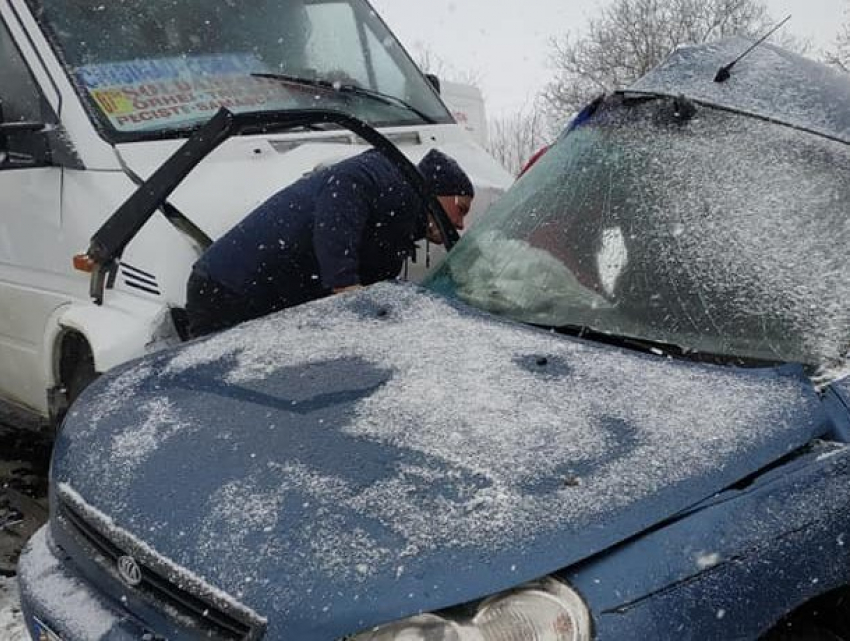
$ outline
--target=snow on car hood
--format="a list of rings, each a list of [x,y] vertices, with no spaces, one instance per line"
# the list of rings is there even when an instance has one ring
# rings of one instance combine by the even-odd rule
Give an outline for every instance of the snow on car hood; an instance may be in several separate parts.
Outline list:
[[[665,519],[799,447],[823,431],[823,416],[810,383],[795,369],[748,370],[693,364],[584,342],[497,319],[409,285],[383,284],[295,308],[127,365],[96,382],[75,407],[57,442],[52,479],[174,564],[228,593],[269,620],[269,638],[333,638],[388,620],[477,598],[565,567]]]

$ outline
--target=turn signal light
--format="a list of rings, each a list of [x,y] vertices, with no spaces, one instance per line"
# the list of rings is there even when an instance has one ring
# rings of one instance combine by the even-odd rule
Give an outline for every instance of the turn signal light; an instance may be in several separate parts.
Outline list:
[[[78,254],[73,256],[73,266],[75,270],[81,271],[87,273],[93,273],[96,267],[96,262],[87,254]]]

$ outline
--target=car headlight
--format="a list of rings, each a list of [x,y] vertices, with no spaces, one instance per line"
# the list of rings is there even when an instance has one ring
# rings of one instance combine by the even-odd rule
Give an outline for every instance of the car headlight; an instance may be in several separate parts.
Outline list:
[[[524,641],[589,641],[591,632],[590,615],[580,596],[562,583],[551,577],[490,598],[482,602],[470,618],[456,618],[425,614],[381,627],[352,637],[349,641],[511,641],[520,639]]]

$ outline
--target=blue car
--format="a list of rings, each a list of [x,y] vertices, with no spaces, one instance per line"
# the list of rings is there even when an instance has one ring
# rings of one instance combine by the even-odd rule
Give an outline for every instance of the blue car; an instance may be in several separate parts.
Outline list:
[[[850,640],[850,78],[766,44],[729,66],[752,43],[736,39],[679,51],[631,88],[596,101],[458,244],[424,286],[390,282],[293,308],[122,366],[96,381],[72,408],[56,441],[51,472],[51,520],[31,541],[18,564],[22,603],[33,638],[41,640],[568,641],[639,639]]]

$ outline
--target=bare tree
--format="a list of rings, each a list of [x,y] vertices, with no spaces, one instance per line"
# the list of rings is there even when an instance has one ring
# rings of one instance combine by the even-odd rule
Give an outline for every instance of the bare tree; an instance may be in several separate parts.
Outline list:
[[[551,41],[551,62],[556,71],[555,79],[544,88],[543,97],[550,115],[560,120],[578,110],[597,95],[629,84],[661,62],[677,47],[686,44],[697,44],[732,35],[758,36],[765,34],[774,22],[761,0],[610,0],[590,22],[582,35],[568,34]],[[802,51],[809,46],[788,36],[779,37],[783,45]]]
[[[509,115],[491,119],[488,125],[488,151],[512,174],[517,175],[532,155],[547,144],[549,139],[546,117],[538,102]]]
[[[436,75],[442,80],[475,86],[480,88],[482,77],[481,71],[476,69],[459,69],[438,55],[429,47],[421,43],[417,43],[413,46],[417,64],[423,73],[428,73]]]
[[[846,72],[850,73],[850,3],[848,3],[848,7],[845,12],[846,19],[836,39],[834,48],[825,54],[825,61]]]

